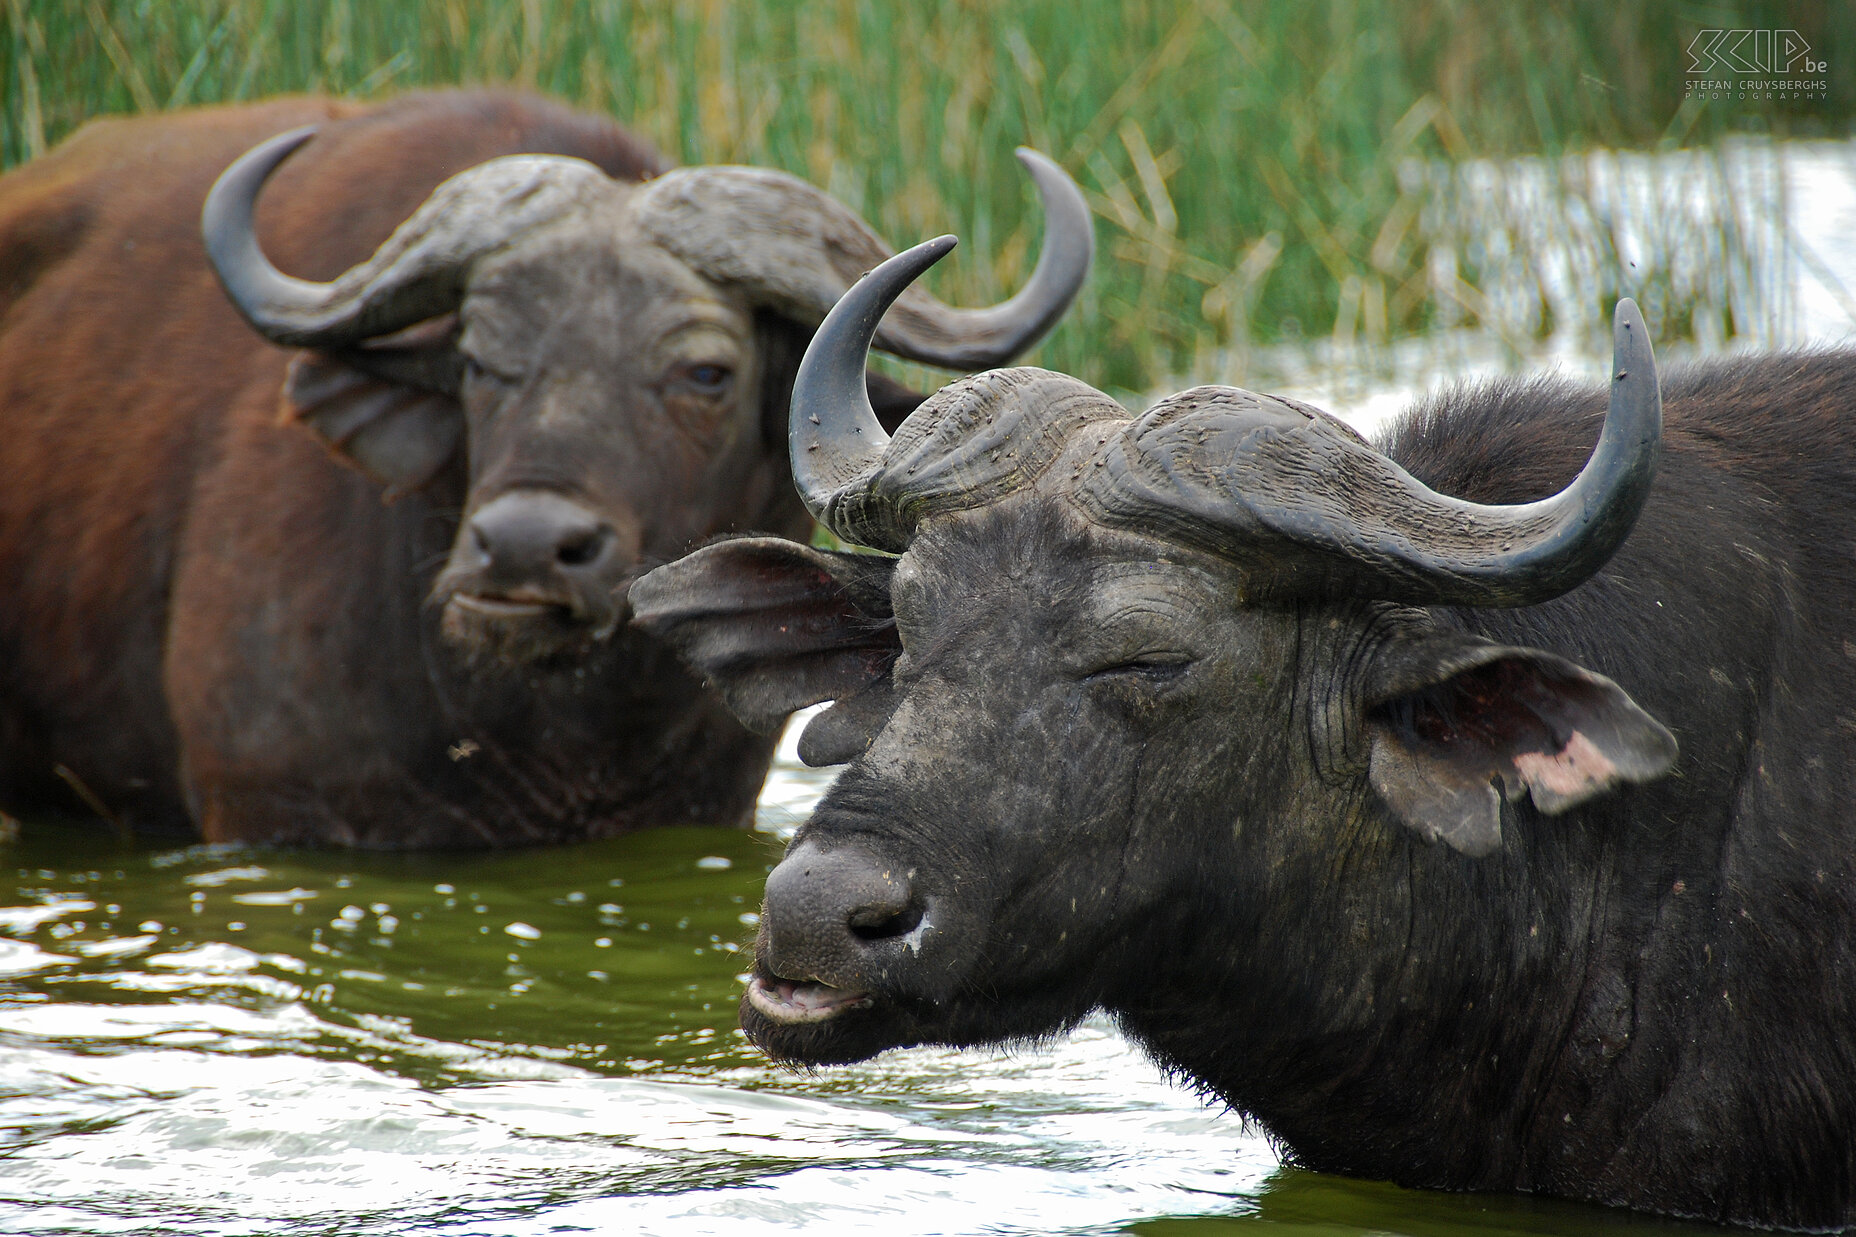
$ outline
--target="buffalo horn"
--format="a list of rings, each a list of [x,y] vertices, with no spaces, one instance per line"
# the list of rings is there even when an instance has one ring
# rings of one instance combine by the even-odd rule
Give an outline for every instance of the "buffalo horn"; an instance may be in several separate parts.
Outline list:
[[[1055,325],[1084,283],[1093,260],[1094,238],[1090,211],[1078,187],[1057,163],[1038,152],[1022,146],[1014,152],[1038,188],[1045,215],[1045,233],[1037,262],[1028,281],[1014,296],[996,306],[976,309],[951,309],[919,289],[903,299],[898,312],[878,327],[878,341],[886,350],[909,359],[960,370],[978,370],[1003,365],[1036,343]]]
[[[1078,484],[1077,497],[1091,514],[1113,524],[1157,530],[1253,565],[1257,589],[1281,594],[1367,597],[1423,605],[1524,606],[1562,595],[1594,574],[1624,542],[1648,496],[1660,455],[1661,397],[1651,343],[1638,308],[1628,298],[1617,304],[1609,408],[1596,449],[1572,484],[1552,497],[1521,505],[1483,505],[1436,493],[1327,414],[1282,400],[1229,388],[1201,387],[1159,401],[1110,444],[1101,468]]]
[[[889,257],[891,251],[854,212],[817,188],[784,173],[762,168],[714,166],[673,170],[647,185],[638,196],[637,217],[646,235],[714,281],[742,286],[765,304],[800,322],[820,321],[860,274]],[[1009,300],[988,308],[961,309],[948,306],[922,289],[908,289],[876,331],[875,346],[902,358],[953,369],[978,370],[1003,364],[1041,338],[1061,316],[1083,284],[1093,258],[1094,238],[1089,209],[1078,187],[1056,162],[1022,147],[1017,154],[1039,190],[1046,216],[1040,257],[1026,285]]]
[[[1635,303],[1626,297],[1615,307],[1609,407],[1597,446],[1578,476],[1560,493],[1533,503],[1487,506],[1440,495],[1397,469],[1405,493],[1384,526],[1361,520],[1368,541],[1339,547],[1343,553],[1361,549],[1395,558],[1387,574],[1364,585],[1381,598],[1428,604],[1519,606],[1537,604],[1572,590],[1598,571],[1625,541],[1648,497],[1660,457],[1662,420],[1660,387],[1649,332]]]
[[[477,257],[602,191],[610,192],[611,181],[591,163],[561,156],[508,156],[473,167],[447,181],[364,262],[325,284],[284,275],[266,258],[256,239],[253,221],[256,198],[274,169],[315,134],[312,126],[283,133],[253,148],[228,167],[209,192],[202,213],[203,238],[209,259],[232,303],[261,334],[282,345],[338,347],[392,332],[457,308],[468,266]]]
[[[789,446],[796,486],[810,514],[832,528],[832,500],[858,488],[876,471],[889,440],[869,401],[864,377],[867,357],[880,321],[906,287],[958,244],[954,236],[943,236],[922,243],[883,262],[852,286],[827,313],[797,369],[789,414]]]
[[[1574,481],[1558,495],[1533,503],[1511,507],[1465,504],[1485,533],[1485,553],[1461,561],[1442,556],[1435,564],[1440,584],[1462,583],[1466,604],[1531,605],[1569,591],[1597,572],[1625,541],[1649,496],[1661,454],[1662,408],[1659,378],[1648,328],[1635,302],[1623,297],[1614,309],[1613,356],[1607,414],[1595,451]],[[1541,529],[1534,536],[1507,545],[1511,530],[1525,525]]]

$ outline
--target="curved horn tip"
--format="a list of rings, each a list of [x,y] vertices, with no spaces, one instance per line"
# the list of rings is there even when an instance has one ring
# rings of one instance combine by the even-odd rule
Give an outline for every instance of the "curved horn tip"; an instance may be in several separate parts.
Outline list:
[[[826,509],[832,491],[851,477],[876,465],[888,440],[869,402],[864,379],[868,353],[881,319],[893,303],[919,276],[956,246],[958,238],[945,234],[898,253],[864,275],[831,308],[803,355],[794,378],[788,421],[788,447],[796,486],[810,514],[830,524]]]
[[[304,144],[319,132],[320,126],[316,124],[306,124],[280,133],[257,146],[244,157],[256,160],[262,154],[272,155],[269,161],[274,165]]]
[[[1058,162],[1031,146],[1020,145],[1014,148],[1014,155],[1042,190],[1048,184],[1060,189],[1067,189],[1074,185],[1074,181]]]
[[[957,236],[946,234],[905,249],[862,274],[827,313],[802,362],[802,369],[813,352],[847,347],[857,353],[860,379],[864,360],[881,319],[898,298],[919,277],[959,244]],[[824,340],[834,341],[822,346]]]
[[[1080,191],[1066,170],[1055,159],[1032,147],[1021,145],[1014,149],[1015,156],[1041,189],[1048,187],[1063,193],[1066,198],[1082,203]]]
[[[815,395],[862,395],[866,356],[881,318],[903,291],[958,244],[958,238],[950,234],[924,241],[893,256],[866,273],[833,305],[802,358],[795,380],[793,406],[795,410],[794,429],[798,430],[797,408]]]
[[[908,269],[910,279],[917,277],[955,248],[959,244],[958,237],[952,234],[945,234],[918,244],[888,259],[872,272]]]
[[[1028,146],[1018,146],[1014,153],[1037,187],[1044,207],[1048,227],[1054,230],[1062,243],[1048,254],[1065,268],[1059,276],[1074,295],[1093,262],[1095,242],[1092,214],[1079,186],[1063,167],[1052,158]],[[1040,252],[1040,265],[1047,254]]]
[[[1660,392],[1653,346],[1647,325],[1638,307],[1630,297],[1618,300],[1614,313],[1612,374],[1613,387],[1642,392],[1642,397],[1657,398]]]
[[[1095,242],[1092,214],[1079,186],[1059,165],[1040,153],[1022,147],[1017,154],[1036,188],[1043,207],[1044,234],[1031,275],[1017,293],[1001,303],[983,308],[955,309],[926,295],[910,300],[908,313],[900,313],[881,331],[879,347],[906,359],[951,369],[978,371],[1006,364],[1037,342],[1055,325],[1083,287],[1093,261]]]
[[[1024,145],[1014,147],[1014,155],[1027,170],[1034,171],[1050,169],[1061,170],[1055,161],[1034,148]]]
[[[277,342],[286,342],[279,327],[267,320],[277,313],[314,309],[322,300],[315,286],[282,274],[266,258],[255,236],[256,199],[275,168],[317,133],[317,126],[310,125],[286,131],[252,147],[224,170],[209,190],[201,212],[201,236],[209,263],[233,305],[261,333]]]
[[[1614,353],[1621,356],[1627,352],[1646,352],[1651,348],[1650,334],[1642,314],[1633,299],[1625,296],[1617,302],[1614,313]]]
[[[260,188],[277,166],[313,137],[320,130],[318,125],[305,125],[281,133],[256,145],[233,161],[217,178],[209,192],[202,209],[202,226],[209,242],[232,221],[227,212],[236,210],[250,211]]]
[[[1047,155],[1028,146],[1018,146],[1014,152],[1016,157],[1033,181],[1038,190],[1048,215],[1069,216],[1059,222],[1074,225],[1088,248],[1092,252],[1094,238],[1088,205],[1075,181],[1061,165]]]

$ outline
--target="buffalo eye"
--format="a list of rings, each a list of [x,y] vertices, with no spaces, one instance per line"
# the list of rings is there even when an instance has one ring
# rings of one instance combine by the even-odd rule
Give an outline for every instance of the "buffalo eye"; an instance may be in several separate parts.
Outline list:
[[[718,397],[724,394],[732,383],[733,371],[727,365],[711,362],[699,362],[678,367],[672,374],[672,383],[693,394],[710,398]]]
[[[1185,674],[1193,659],[1187,654],[1174,651],[1156,651],[1121,659],[1088,672],[1084,677],[1089,681],[1133,680],[1146,682],[1156,686],[1172,682]]]
[[[476,384],[490,383],[505,386],[514,384],[519,380],[517,374],[505,372],[485,362],[465,349],[461,351],[464,378],[468,382]]]
[[[1113,658],[1084,674],[1079,686],[1093,706],[1125,723],[1139,727],[1156,723],[1166,701],[1190,698],[1190,693],[1184,694],[1190,680],[1191,657],[1175,651],[1155,652]]]

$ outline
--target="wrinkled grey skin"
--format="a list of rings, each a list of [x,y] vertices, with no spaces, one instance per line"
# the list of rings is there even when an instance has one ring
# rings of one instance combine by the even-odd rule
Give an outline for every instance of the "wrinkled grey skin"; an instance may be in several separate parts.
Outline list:
[[[739,289],[713,283],[628,232],[622,202],[614,196],[593,203],[477,265],[460,316],[465,367],[460,390],[471,475],[466,524],[432,590],[445,609],[445,630],[465,643],[511,646],[530,655],[552,651],[576,632],[595,639],[610,635],[619,621],[624,581],[640,562],[660,561],[726,527],[796,528],[780,471],[769,467],[762,429],[762,368],[768,348],[753,305]],[[513,498],[561,495],[594,516],[581,560],[536,580],[517,572],[505,585],[471,529]]]
[[[1411,486],[1290,402],[1212,388],[1179,394],[1137,418],[1061,376],[1016,369],[959,381],[928,400],[889,441],[811,487],[807,501],[841,533],[862,529],[900,556],[834,555],[760,538],[722,542],[645,577],[634,592],[640,622],[675,645],[745,718],[831,698],[800,741],[808,761],[850,762],[769,878],[743,1028],[775,1058],[823,1065],[914,1043],[968,1045],[1051,1035],[1104,1008],[1163,1065],[1257,1120],[1303,1165],[1440,1188],[1525,1190],[1721,1221],[1803,1227],[1851,1223],[1856,1154],[1853,857],[1846,823],[1853,741],[1817,723],[1851,685],[1835,600],[1808,599],[1787,581],[1847,543],[1816,549],[1831,470],[1850,494],[1850,357],[1728,364],[1684,376],[1672,395],[1679,432],[1646,508],[1647,470],[1621,465],[1637,506],[1589,521],[1599,541],[1561,556],[1552,581],[1470,575],[1466,555],[1383,557]],[[1516,384],[1455,394],[1404,437],[1401,459],[1511,512],[1607,470],[1585,462],[1603,398],[1574,387]],[[1647,353],[1618,362],[1601,442],[1653,438],[1661,412],[1625,391],[1626,374],[1657,389]],[[1469,511],[1432,542],[1475,541]],[[1800,482],[1795,457],[1835,462]]]

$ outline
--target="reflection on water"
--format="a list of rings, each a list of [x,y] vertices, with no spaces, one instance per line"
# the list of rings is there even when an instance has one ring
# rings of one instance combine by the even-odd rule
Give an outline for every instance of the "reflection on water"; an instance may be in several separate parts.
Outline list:
[[[1003,1052],[899,1051],[857,1067],[803,1075],[770,1067],[741,1040],[734,1015],[764,874],[829,778],[796,765],[789,743],[764,794],[758,831],[667,830],[588,846],[512,854],[403,856],[124,846],[96,833],[35,826],[0,853],[17,875],[0,917],[0,1232],[28,1234],[533,1234],[583,1231],[689,1235],[779,1229],[881,1234],[1111,1232],[1177,1237],[1264,1226],[1277,1233],[1677,1233],[1685,1226],[1526,1198],[1426,1194],[1279,1168],[1267,1141],[1164,1079],[1100,1021],[1056,1043]],[[1856,313],[1851,147],[1809,147],[1790,157],[1789,226],[1801,252],[1793,325],[1776,343],[1845,334]],[[1343,356],[1308,353],[1281,386],[1370,423],[1384,407],[1333,376],[1365,373]],[[1441,363],[1437,349],[1410,374],[1375,371],[1378,388],[1426,386],[1488,365]]]

